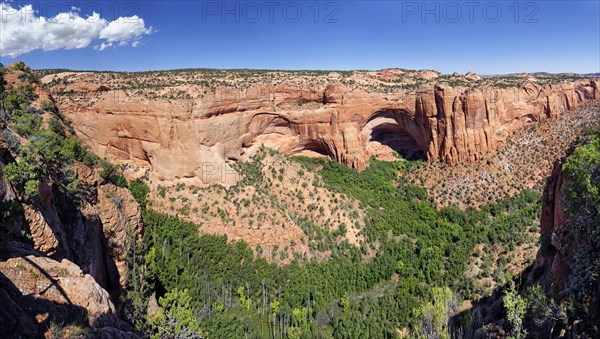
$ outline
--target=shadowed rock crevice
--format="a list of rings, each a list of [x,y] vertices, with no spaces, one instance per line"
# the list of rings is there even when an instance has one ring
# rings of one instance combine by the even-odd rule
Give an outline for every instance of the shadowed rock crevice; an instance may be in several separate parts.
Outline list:
[[[31,256],[12,259],[10,260],[22,260],[15,269],[25,270],[26,281],[21,278],[17,278],[5,264],[3,267],[7,273],[0,272],[0,331],[0,337],[11,338],[77,337],[81,335],[90,338],[139,338],[131,326],[118,318],[110,307],[110,302],[105,298],[101,300],[96,297],[97,290],[102,292],[88,276],[83,276],[68,269],[69,264],[66,260],[61,263],[55,262],[48,267],[49,260]],[[84,295],[73,300],[68,296],[81,288],[89,290],[88,298]]]
[[[387,146],[391,151],[395,151],[398,154],[407,159],[424,159],[425,155],[419,148],[414,138],[403,128],[397,125],[385,123],[374,128],[371,135],[369,142],[378,144],[383,146]]]
[[[397,155],[410,160],[423,159],[427,159],[426,152],[426,146],[422,146],[417,139],[419,134],[414,121],[410,114],[402,110],[395,110],[387,109],[374,113],[362,130],[367,142],[366,149],[369,155],[384,159],[393,160]]]
[[[327,157],[335,160],[335,156],[324,141],[320,140],[309,140],[309,141],[302,143],[291,148],[288,153],[291,155],[296,155],[312,157]]]
[[[68,303],[49,300],[42,297],[37,297],[33,294],[23,294],[19,289],[7,276],[0,272],[0,303],[2,306],[0,309],[0,336],[5,337],[17,337],[21,336],[31,338],[43,338],[42,334],[54,324],[59,324],[63,326],[71,326],[88,327],[87,312],[85,308],[72,304],[62,289],[61,292]],[[55,281],[46,271],[37,266],[35,271],[40,273]],[[48,286],[57,287],[56,283]],[[40,319],[39,323],[36,319]]]

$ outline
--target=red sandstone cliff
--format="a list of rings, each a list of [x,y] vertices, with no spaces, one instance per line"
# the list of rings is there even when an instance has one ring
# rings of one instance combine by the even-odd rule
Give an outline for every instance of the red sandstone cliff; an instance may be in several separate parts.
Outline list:
[[[382,87],[390,73],[362,72],[342,81],[331,75],[300,79],[292,78],[273,85],[254,80],[237,79],[220,87],[212,88],[190,85],[188,81],[161,75],[155,77],[165,87],[159,93],[124,86],[118,75],[87,73],[62,73],[46,76],[43,80],[54,94],[59,109],[71,120],[77,134],[99,154],[113,160],[131,163],[151,169],[154,176],[161,181],[186,178],[191,181],[231,183],[234,177],[227,161],[243,158],[261,143],[287,154],[323,154],[357,169],[363,169],[370,157],[394,150],[409,156],[421,151],[429,159],[439,159],[448,163],[474,161],[486,152],[493,151],[513,129],[528,123],[552,118],[589,100],[599,99],[597,80],[584,79],[540,85],[531,80],[519,87],[499,88],[490,80],[476,80],[461,78],[469,87],[451,87],[448,82],[438,81],[437,74],[417,75],[426,82],[415,90]],[[206,163],[218,163],[218,171],[211,166]]]
[[[542,282],[549,292],[556,296],[568,286],[570,265],[581,242],[575,235],[573,229],[566,224],[567,217],[563,200],[563,186],[566,179],[561,167],[565,163],[566,158],[556,160],[552,173],[548,178],[542,200],[542,211],[540,224],[541,232],[541,247],[527,277],[526,285],[531,285],[537,282]]]

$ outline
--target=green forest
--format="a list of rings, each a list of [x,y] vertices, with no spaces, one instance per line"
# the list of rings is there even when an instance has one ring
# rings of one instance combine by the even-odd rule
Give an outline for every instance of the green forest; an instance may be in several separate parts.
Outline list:
[[[201,226],[155,212],[145,203],[147,190],[139,180],[130,184],[135,197],[144,208],[145,233],[143,242],[130,257],[139,259],[132,263],[130,310],[138,329],[159,336],[180,331],[213,337],[292,338],[394,337],[403,331],[426,334],[432,332],[443,337],[449,337],[448,318],[462,300],[480,297],[483,292],[478,291],[473,280],[465,276],[464,271],[476,244],[492,244],[501,243],[516,247],[525,239],[525,230],[539,218],[539,195],[527,191],[511,199],[479,209],[461,210],[454,206],[438,210],[430,203],[424,190],[402,180],[402,173],[415,164],[406,161],[390,162],[372,161],[363,173],[351,170],[334,161],[294,158],[309,170],[318,172],[329,189],[358,199],[368,210],[364,232],[369,244],[380,244],[375,259],[363,260],[360,247],[349,246],[349,250],[337,251],[331,259],[321,262],[298,259],[285,266],[278,266],[263,259],[255,259],[251,248],[244,242],[228,242],[226,236],[198,235]],[[153,317],[144,315],[144,301],[152,291],[158,292],[162,313]],[[174,321],[175,314],[193,315],[198,322]],[[498,274],[501,285],[508,281],[503,274]]]

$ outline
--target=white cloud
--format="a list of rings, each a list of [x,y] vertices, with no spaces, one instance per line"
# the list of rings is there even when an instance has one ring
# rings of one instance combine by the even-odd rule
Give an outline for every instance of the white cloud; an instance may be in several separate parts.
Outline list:
[[[107,42],[112,43],[116,42],[121,43],[125,42],[128,43],[139,42],[143,35],[151,34],[153,31],[153,27],[147,28],[145,27],[145,23],[143,19],[136,16],[130,17],[123,17],[116,21],[110,22],[100,33],[100,38],[105,39]]]
[[[102,51],[107,48],[112,46],[113,45],[112,43],[108,43],[102,42],[100,45],[94,46],[94,49],[97,50]]]
[[[143,36],[154,33],[153,27],[146,27],[143,19],[137,16],[127,17],[122,17],[110,22],[94,13],[86,18],[81,17],[74,7],[70,12],[60,13],[53,17],[45,17],[37,13],[31,5],[26,5],[19,8],[12,7],[9,3],[0,3],[0,56],[7,56],[14,57],[38,49],[49,51],[59,49],[72,49],[88,47],[96,39],[105,40],[93,48],[101,51],[112,46],[128,46],[137,47],[141,42]]]

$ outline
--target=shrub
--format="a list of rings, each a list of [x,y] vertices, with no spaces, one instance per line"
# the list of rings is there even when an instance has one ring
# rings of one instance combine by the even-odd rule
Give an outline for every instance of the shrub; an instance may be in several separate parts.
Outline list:
[[[134,198],[141,208],[145,209],[147,202],[147,196],[149,192],[149,188],[144,182],[139,179],[137,179],[131,182],[130,182],[128,187]]]
[[[23,208],[21,204],[16,200],[8,200],[4,201],[0,201],[0,223],[3,223],[9,220],[13,217],[23,212]]]
[[[563,170],[569,180],[565,186],[565,198],[567,202],[567,208],[573,213],[577,213],[583,205],[595,206],[596,210],[600,210],[600,138],[595,138],[587,145],[577,148],[574,152],[568,159],[567,163],[564,165]]]
[[[100,174],[103,179],[116,185],[120,187],[128,187],[126,179],[122,175],[120,166],[113,164],[103,158],[98,164],[101,170]]]
[[[163,198],[165,198],[166,194],[166,187],[162,185],[158,185],[158,189],[159,195],[160,196]]]
[[[203,333],[193,313],[192,300],[187,289],[175,289],[159,298],[159,303],[161,307],[161,313],[155,318],[149,320],[158,330],[157,338],[167,337],[180,338],[204,338]]]
[[[77,179],[71,181],[66,185],[67,195],[72,198],[73,198],[77,197],[78,193],[83,189],[84,185],[84,184],[81,180]]]
[[[428,338],[442,338],[449,339],[448,327],[451,314],[454,310],[452,291],[448,288],[434,288],[432,290],[432,294],[431,301],[424,304],[414,312],[417,316],[418,322],[416,326],[419,330],[416,332]]]
[[[30,84],[19,85],[16,89],[12,87],[6,91],[4,101],[5,108],[12,110],[24,110],[31,102],[37,98],[37,96],[34,92],[34,87]]]
[[[27,180],[24,186],[24,198],[28,200],[31,199],[39,194],[39,189],[40,181],[38,180]]]
[[[37,192],[39,184],[44,172],[42,166],[38,166],[37,156],[32,152],[26,152],[28,151],[22,153],[21,159],[17,162],[13,162],[6,165],[3,169],[4,176],[15,186],[24,190],[24,198],[29,199],[37,195]]]
[[[0,105],[3,101],[3,98],[5,90],[6,81],[4,80],[5,68],[4,70],[3,66],[0,66]],[[0,64],[1,65],[2,65],[1,63]]]
[[[24,72],[29,71],[29,69],[25,64],[24,62],[20,61],[15,63],[14,68],[15,70],[24,71]]]
[[[12,127],[19,135],[24,136],[29,136],[33,134],[38,131],[41,125],[42,120],[41,116],[36,114],[26,113],[20,114],[14,114],[10,115],[10,120],[12,123]]]
[[[530,306],[529,309],[529,317],[534,334],[541,338],[550,335],[558,323],[566,324],[568,320],[568,316],[565,311],[565,308],[557,304],[545,294],[543,287],[539,283],[528,288],[525,295]]]
[[[519,295],[516,289],[514,282],[511,282],[508,288],[505,292],[503,300],[508,322],[511,324],[512,328],[508,337],[512,339],[521,339],[527,337],[527,332],[523,325],[523,321],[529,305],[529,301]]]
[[[2,139],[8,146],[12,151],[17,151],[19,147],[20,143],[18,138],[17,137],[10,129],[6,128],[4,128],[1,133],[0,136]]]

